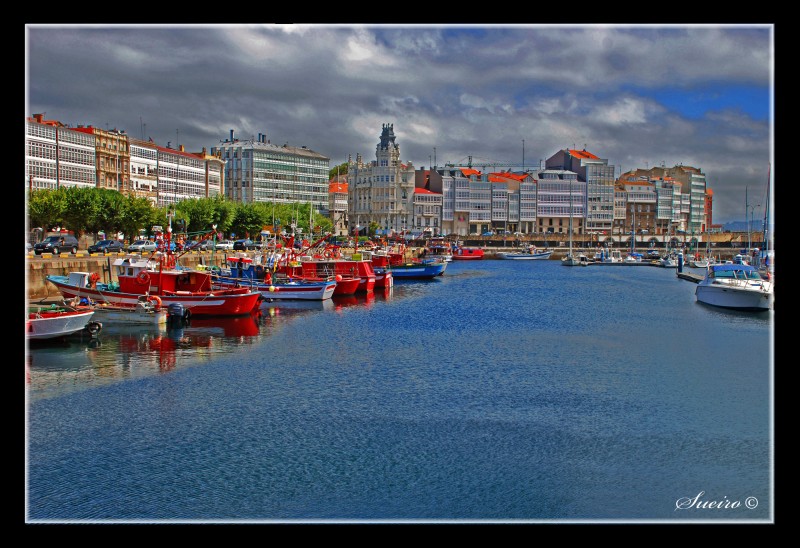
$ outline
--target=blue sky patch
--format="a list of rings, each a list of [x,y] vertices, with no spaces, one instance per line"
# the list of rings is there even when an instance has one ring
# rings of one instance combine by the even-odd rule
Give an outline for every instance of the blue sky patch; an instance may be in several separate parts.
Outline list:
[[[696,119],[702,118],[707,112],[732,109],[742,111],[757,120],[769,120],[770,92],[768,87],[750,86],[734,86],[710,87],[687,89],[668,88],[652,91],[636,90],[640,93],[650,96],[670,110],[674,111],[687,118]]]

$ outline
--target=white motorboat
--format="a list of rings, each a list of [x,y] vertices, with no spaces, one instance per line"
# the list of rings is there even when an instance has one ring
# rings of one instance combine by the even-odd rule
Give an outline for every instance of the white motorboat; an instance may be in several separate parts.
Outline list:
[[[754,266],[740,264],[722,264],[718,265],[710,265],[703,280],[697,284],[696,297],[697,301],[710,305],[725,308],[752,311],[760,311],[772,309],[774,300],[773,281],[762,276]]]

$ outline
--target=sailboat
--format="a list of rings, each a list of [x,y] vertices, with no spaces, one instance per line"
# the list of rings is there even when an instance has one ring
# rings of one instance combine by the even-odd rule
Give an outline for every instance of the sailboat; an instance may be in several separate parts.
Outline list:
[[[763,242],[760,254],[759,269],[763,276],[772,279],[774,272],[774,248],[770,244],[772,240],[772,235],[770,230],[769,232],[770,211],[771,177],[771,163],[768,172],[768,182],[765,206],[764,219],[762,228],[763,234],[762,238]]]
[[[562,266],[586,266],[588,262],[582,261],[573,254],[572,244],[573,242],[573,216],[572,193],[572,183],[570,179],[570,205],[569,234],[569,254],[562,259]]]

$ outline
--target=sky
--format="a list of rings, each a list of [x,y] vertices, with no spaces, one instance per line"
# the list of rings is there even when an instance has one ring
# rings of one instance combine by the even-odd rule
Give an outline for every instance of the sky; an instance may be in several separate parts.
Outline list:
[[[617,174],[633,169],[681,165],[701,168],[714,194],[713,223],[764,218],[768,183],[774,176],[774,25],[430,25],[329,25],[307,24],[221,25],[30,25],[26,26],[26,116],[44,112],[46,119],[120,130],[162,146],[182,144],[190,152],[213,148],[231,135],[246,140],[263,133],[271,143],[307,147],[329,158],[332,167],[358,155],[373,161],[383,124],[393,124],[401,159],[418,168],[451,164],[504,164],[487,170],[535,168],[563,148],[585,149],[617,167]]]

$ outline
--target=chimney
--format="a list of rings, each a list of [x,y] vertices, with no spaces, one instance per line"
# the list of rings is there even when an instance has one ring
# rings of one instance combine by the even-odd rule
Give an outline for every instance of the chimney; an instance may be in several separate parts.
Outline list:
[[[202,147],[202,155],[205,156],[207,155],[206,147]]]
[[[232,129],[230,129],[230,141],[233,142],[234,140],[234,130]]]
[[[43,122],[43,118],[44,114],[40,114],[42,113],[38,114],[34,114],[34,118],[36,122],[41,123]]]
[[[183,152],[185,151],[184,146],[185,145],[179,145],[179,151]]]

